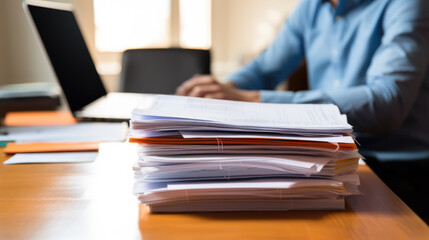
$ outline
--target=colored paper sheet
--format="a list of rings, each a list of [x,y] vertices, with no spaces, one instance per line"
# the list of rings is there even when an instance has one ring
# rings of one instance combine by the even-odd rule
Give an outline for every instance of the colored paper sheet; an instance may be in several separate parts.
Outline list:
[[[267,139],[245,138],[192,138],[188,139],[179,137],[155,137],[151,138],[130,138],[128,141],[143,144],[168,145],[220,145],[256,145],[260,146],[264,145],[273,146],[304,147],[325,148],[336,150],[357,150],[355,143],[341,143],[319,142],[300,141],[277,139]]]
[[[27,111],[25,112],[10,112],[6,114],[4,122],[5,126],[38,126],[59,125],[69,125],[77,123],[76,119],[73,116],[70,112],[62,111]]]
[[[27,153],[48,152],[66,152],[89,151],[98,151],[99,142],[64,142],[60,143],[56,142],[54,143],[10,143],[4,148],[4,153],[8,154],[17,153]]]

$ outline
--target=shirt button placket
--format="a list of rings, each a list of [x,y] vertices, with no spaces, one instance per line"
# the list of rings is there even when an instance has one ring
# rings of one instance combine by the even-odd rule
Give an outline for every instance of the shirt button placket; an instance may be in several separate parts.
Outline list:
[[[336,59],[338,55],[338,50],[334,48],[331,53],[334,60],[335,59]]]
[[[341,68],[339,58],[339,53],[341,38],[341,20],[342,20],[341,16],[337,15],[336,15],[334,19],[335,20],[333,24],[334,28],[334,35],[332,45],[333,43],[333,47],[331,51],[331,59],[333,67],[334,74],[334,78],[332,80],[333,87],[336,88],[340,86],[341,82],[340,83],[341,73]]]
[[[339,87],[340,85],[340,80],[339,79],[335,79],[333,82],[333,86],[335,87]]]

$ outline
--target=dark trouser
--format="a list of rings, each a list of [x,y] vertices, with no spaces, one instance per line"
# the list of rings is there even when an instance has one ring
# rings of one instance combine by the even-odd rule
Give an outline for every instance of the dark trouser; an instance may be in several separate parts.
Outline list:
[[[382,162],[374,158],[366,157],[366,162],[369,166],[384,182],[393,192],[397,195],[418,215],[429,225],[429,159],[414,161],[405,161],[395,162],[397,161]]]

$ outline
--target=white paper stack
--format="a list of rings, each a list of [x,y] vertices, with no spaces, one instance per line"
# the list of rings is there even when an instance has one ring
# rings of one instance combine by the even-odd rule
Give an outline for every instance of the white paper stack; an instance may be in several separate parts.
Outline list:
[[[153,212],[235,211],[296,210],[323,209],[344,209],[344,199],[346,195],[356,194],[359,181],[356,171],[360,156],[351,133],[352,128],[335,105],[271,104],[242,102],[162,95],[158,95],[153,103],[134,109],[131,121],[130,142],[139,143],[139,161],[134,165],[135,177],[134,192],[143,204],[147,204]]]

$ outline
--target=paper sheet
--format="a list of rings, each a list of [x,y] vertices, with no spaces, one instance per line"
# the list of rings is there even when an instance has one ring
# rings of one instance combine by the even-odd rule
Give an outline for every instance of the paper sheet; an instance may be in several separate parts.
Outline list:
[[[10,112],[6,114],[4,122],[5,126],[42,126],[63,125],[67,125],[76,124],[77,122],[71,113],[67,111],[26,111],[22,112]]]
[[[124,141],[127,135],[127,123],[78,123],[78,124],[62,126],[48,126],[26,127],[1,127],[0,130],[1,134],[0,137],[0,141],[31,142],[59,142],[106,141]]]
[[[7,154],[18,153],[29,153],[52,152],[68,152],[89,151],[98,151],[99,142],[64,142],[66,143],[58,142],[53,143],[49,142],[47,143],[10,143],[4,148],[3,152]]]
[[[71,152],[67,153],[26,153],[16,154],[9,159],[2,163],[6,165],[17,164],[40,163],[74,163],[93,162],[97,158],[98,154],[97,152]]]
[[[316,137],[288,136],[276,134],[262,133],[243,133],[221,132],[220,131],[214,132],[206,132],[184,131],[180,131],[184,138],[243,138],[266,139],[290,140],[309,141],[315,141],[337,143],[354,143],[353,137],[349,136],[322,137]]]
[[[278,104],[256,103],[221,100],[187,97],[164,95],[158,95],[153,104],[149,107],[143,106],[134,110],[133,115],[134,119],[138,121],[137,115],[143,116],[142,119],[152,120],[159,120],[163,118],[167,120],[174,116],[174,118],[187,119],[194,121],[209,121],[240,126],[256,126],[265,128],[274,127],[289,128],[308,129],[318,129],[322,130],[329,129],[351,129],[351,126],[341,116],[338,107],[332,104],[303,104],[299,105],[293,104]]]
[[[268,189],[266,188],[281,189],[285,189],[295,187],[321,187],[326,186],[339,187],[343,186],[342,182],[337,181],[333,180],[317,179],[261,179],[259,180],[255,180],[227,182],[213,182],[197,183],[175,184],[168,184],[167,188],[172,190],[173,189],[177,190],[180,189],[221,189],[232,188],[236,189],[243,188],[251,188],[249,189],[259,188]]]

